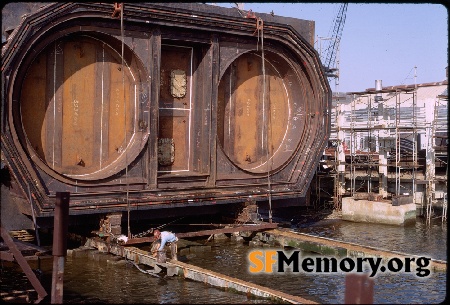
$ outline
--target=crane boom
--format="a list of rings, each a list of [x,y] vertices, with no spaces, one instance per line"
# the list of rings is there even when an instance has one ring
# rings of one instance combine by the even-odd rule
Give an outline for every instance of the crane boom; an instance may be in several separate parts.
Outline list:
[[[343,3],[340,7],[338,12],[333,22],[334,26],[332,36],[326,49],[326,56],[323,62],[325,73],[329,76],[336,76],[332,74],[337,70],[334,67],[336,59],[336,55],[339,47],[340,41],[345,23],[346,18],[346,14],[348,3]]]

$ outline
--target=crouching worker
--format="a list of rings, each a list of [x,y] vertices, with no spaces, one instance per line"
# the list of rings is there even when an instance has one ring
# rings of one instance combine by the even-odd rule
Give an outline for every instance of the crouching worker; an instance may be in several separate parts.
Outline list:
[[[152,252],[154,252],[154,256],[156,256],[157,252],[155,251],[163,251],[166,244],[170,246],[171,253],[171,257],[173,260],[177,260],[177,243],[178,239],[175,235],[174,233],[166,231],[161,232],[157,229],[155,229],[153,233],[154,233],[155,238],[157,241],[152,248]],[[158,247],[157,249],[155,248]]]

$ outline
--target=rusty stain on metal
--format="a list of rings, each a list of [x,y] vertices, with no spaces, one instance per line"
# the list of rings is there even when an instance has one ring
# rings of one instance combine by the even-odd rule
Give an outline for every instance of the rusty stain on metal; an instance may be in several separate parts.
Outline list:
[[[116,19],[103,17],[111,8],[111,4],[53,3],[43,7],[40,13],[27,15],[2,50],[2,109],[6,110],[2,127],[2,152],[20,187],[25,190],[30,184],[30,190],[36,197],[37,217],[53,216],[52,202],[55,192],[66,189],[75,195],[69,207],[78,214],[101,213],[105,210],[124,212],[123,195],[124,185],[129,186],[129,199],[133,208],[151,209],[156,205],[183,203],[189,209],[188,197],[201,205],[232,202],[253,196],[258,200],[267,200],[267,180],[261,177],[270,175],[272,199],[305,196],[310,179],[327,141],[330,128],[331,91],[313,46],[308,43],[312,37],[300,27],[297,32],[286,26],[289,20],[280,16],[270,16],[270,31],[264,32],[265,80],[262,71],[262,57],[256,46],[255,25],[252,20],[232,17],[235,11],[230,9],[228,14],[207,14],[215,8],[205,5],[189,4],[189,8],[200,11],[195,16],[173,6],[188,7],[181,3],[170,5],[147,3],[129,3],[123,20],[126,28],[133,19],[133,27],[124,32],[124,53],[121,59],[121,32]],[[163,163],[158,158],[158,139],[172,139],[174,148]],[[115,2],[113,17],[122,14],[124,4]],[[309,21],[299,19],[297,24],[310,25]],[[258,14],[260,28],[266,19]],[[207,196],[197,195],[207,191],[213,195]],[[262,102],[262,91],[267,92]],[[32,181],[43,181],[38,186]],[[74,8],[78,13],[72,17]]]
[[[190,126],[186,122],[190,122],[191,111],[190,107],[191,99],[191,93],[190,88],[193,77],[187,77],[185,70],[189,76],[193,74],[191,68],[192,64],[193,48],[189,48],[181,46],[163,45],[161,56],[161,77],[159,112],[160,117],[159,132],[159,138],[171,138],[175,147],[173,161],[171,164],[165,165],[160,164],[158,170],[165,172],[170,171],[174,172],[189,169],[190,150],[189,133]],[[173,84],[176,79],[181,82],[177,86],[177,97],[172,94],[174,89]],[[172,71],[184,71],[184,80],[179,76],[183,73],[179,72],[175,76]],[[184,95],[178,91],[185,87]]]
[[[23,84],[21,104],[22,121],[28,138],[40,159],[51,168],[68,176],[90,179],[100,178],[108,174],[106,169],[121,158],[121,151],[115,151],[117,147],[126,147],[131,143],[124,143],[125,138],[124,125],[127,125],[128,140],[135,134],[135,124],[132,114],[138,111],[135,94],[135,70],[127,69],[124,86],[122,83],[122,73],[113,68],[119,66],[120,60],[116,53],[107,45],[86,36],[73,39],[62,38],[47,48],[31,65]],[[82,48],[84,56],[80,57],[76,55]],[[123,121],[127,112],[127,122]],[[123,97],[127,106],[125,111]],[[129,151],[130,157],[134,156]]]
[[[162,138],[158,139],[158,161],[159,165],[164,166],[169,166],[173,164],[174,163],[175,155],[175,147],[174,142],[172,138]]]
[[[293,127],[297,127],[297,122],[291,122],[297,117],[292,115],[296,111],[292,96],[300,85],[288,87],[286,78],[280,74],[280,70],[288,69],[287,62],[268,53],[267,58],[273,58],[274,63],[276,58],[279,63],[266,65],[266,84],[269,97],[267,103],[269,107],[265,108],[262,101],[263,83],[261,72],[261,57],[255,53],[247,53],[238,57],[224,74],[219,85],[219,123],[218,127],[219,141],[227,156],[239,167],[256,173],[267,172],[267,166],[263,166],[267,161],[267,140],[269,144],[269,158],[273,158],[272,163],[276,167],[285,162],[286,155],[282,151],[293,149],[300,137],[293,132]],[[265,122],[262,121],[262,117],[270,118]]]

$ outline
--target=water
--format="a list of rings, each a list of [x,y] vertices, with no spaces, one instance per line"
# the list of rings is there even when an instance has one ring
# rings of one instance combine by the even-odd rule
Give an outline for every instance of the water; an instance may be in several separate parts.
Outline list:
[[[309,222],[299,226],[292,226],[292,230],[295,231],[388,250],[429,257],[434,259],[447,260],[447,223],[442,224],[441,219],[434,219],[429,225],[420,218],[415,223],[404,226],[400,226],[352,222],[335,219],[323,220],[313,223]],[[196,265],[291,294],[299,296],[321,303],[344,303],[345,289],[345,274],[335,275],[299,273],[274,274],[252,274],[247,271],[249,264],[247,260],[248,252],[253,249],[243,244],[237,244],[230,241],[215,244],[211,253],[205,253],[190,260],[189,263]],[[446,273],[442,272],[436,272],[425,278],[416,277],[414,273],[386,273],[378,275],[374,278],[374,303],[416,304],[429,303],[439,303],[445,300],[447,280]]]
[[[208,304],[212,303],[223,304],[252,304],[256,303],[269,304],[270,300],[250,298],[245,295],[227,291],[201,283],[183,279],[182,277],[157,278],[141,272],[130,263],[117,262],[112,255],[91,251],[86,257],[70,256],[66,258],[64,281],[64,303],[183,303]],[[244,243],[229,240],[208,242],[212,247],[211,252],[201,252],[189,257],[186,262],[198,266],[321,303],[344,303],[345,287],[345,274],[330,275],[313,273],[253,274],[248,272],[249,264],[246,257],[253,248]],[[416,223],[405,227],[351,222],[339,220],[324,220],[306,225],[291,228],[296,231],[405,253],[428,256],[437,259],[447,260],[447,226],[436,220],[429,226],[418,218]],[[447,273],[437,272],[426,278],[420,278],[411,273],[385,273],[377,275],[374,279],[374,303],[416,304],[427,303],[440,303],[446,298]],[[47,291],[51,292],[51,259],[43,262],[41,268],[44,272],[43,281]]]
[[[344,303],[345,287],[345,275],[341,274],[334,275],[299,273],[291,273],[279,274],[275,273],[263,274],[252,274],[248,272],[247,254],[252,248],[245,245],[231,242],[221,242],[209,253],[204,253],[190,260],[189,263],[264,286],[270,287],[290,294],[300,296],[319,303]],[[419,304],[428,303],[440,303],[446,298],[446,273],[434,273],[430,277],[422,279],[412,274],[395,274],[391,273],[378,275],[374,280],[374,303],[396,304],[415,303]]]
[[[80,260],[76,258],[68,259],[68,266],[65,276],[65,285],[68,291],[64,293],[70,298],[71,290],[76,294],[80,294],[88,298],[95,298],[107,301],[109,303],[195,303],[202,304],[215,303],[220,304],[241,303],[245,304],[258,303],[262,301],[249,299],[244,295],[232,293],[196,282],[182,279],[181,277],[173,277],[157,278],[141,272],[136,269],[133,265],[127,264],[107,263],[107,254],[95,254],[99,259]]]
[[[417,218],[416,222],[408,225],[402,226],[375,224],[361,223],[338,220],[323,220],[313,224],[304,225],[294,230],[298,232],[306,233],[318,236],[375,247],[377,248],[417,255],[425,255],[434,259],[447,260],[447,223],[442,223],[440,218],[432,221],[431,225],[427,225],[425,220]]]
[[[160,278],[151,276],[140,271],[132,264],[124,261],[116,261],[114,255],[89,250],[86,257],[74,256],[67,256],[65,264],[63,299],[65,303],[107,303],[111,304],[124,303],[133,303],[186,304],[190,303],[201,304],[270,304],[269,300],[258,298],[249,298],[245,295],[234,293],[179,277],[164,277]],[[52,259],[41,262],[41,268],[44,273],[42,281],[47,292],[51,292],[51,269]],[[47,296],[43,303],[49,303],[50,299]]]

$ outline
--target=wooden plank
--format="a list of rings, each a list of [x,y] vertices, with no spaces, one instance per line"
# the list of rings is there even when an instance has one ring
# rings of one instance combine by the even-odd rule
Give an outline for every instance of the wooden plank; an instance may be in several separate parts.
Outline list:
[[[176,236],[180,238],[190,237],[207,236],[215,234],[226,233],[232,233],[242,231],[256,231],[272,229],[278,228],[276,223],[264,223],[266,224],[250,225],[245,225],[228,228],[216,229],[182,233],[176,233]],[[126,245],[130,245],[149,242],[154,242],[154,237],[152,236],[150,237],[134,238],[127,241]]]

